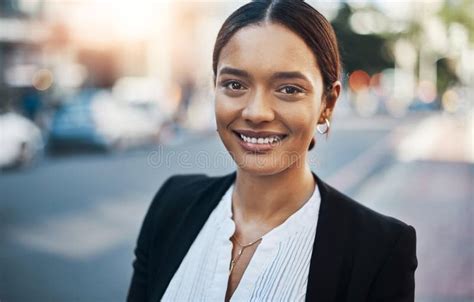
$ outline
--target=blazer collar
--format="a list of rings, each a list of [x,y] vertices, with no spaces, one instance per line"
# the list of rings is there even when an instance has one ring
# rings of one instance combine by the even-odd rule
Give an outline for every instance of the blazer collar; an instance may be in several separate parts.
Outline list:
[[[166,243],[166,248],[156,251],[155,256],[158,262],[156,280],[151,280],[153,287],[149,301],[157,302],[161,300],[172,278],[206,221],[225,193],[235,180],[236,176],[236,170],[232,173],[218,177],[211,177],[207,183],[192,194],[187,194],[187,198],[190,205],[188,209],[183,209],[182,217],[176,217],[176,224],[175,228],[171,227],[169,230],[174,233],[170,238],[176,238],[175,241]]]
[[[350,233],[350,217],[338,202],[338,198],[335,194],[335,190],[320,179],[316,174],[312,172],[317,184],[321,197],[321,201],[315,238],[311,257],[307,288],[306,301],[333,301],[336,296],[338,283],[343,267],[344,254]],[[178,238],[161,257],[166,260],[160,270],[151,301],[158,301],[163,295],[174,274],[211,213],[222,198],[225,193],[235,180],[236,176],[236,171],[219,177],[212,177],[213,182],[193,198],[191,207],[182,221],[187,221],[178,226],[174,238]]]

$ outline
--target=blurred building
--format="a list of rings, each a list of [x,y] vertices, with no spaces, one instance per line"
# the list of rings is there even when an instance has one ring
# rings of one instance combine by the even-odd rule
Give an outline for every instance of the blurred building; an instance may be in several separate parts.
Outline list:
[[[159,103],[163,113],[171,119],[176,117],[189,128],[204,128],[212,126],[212,104],[211,65],[212,49],[219,27],[227,16],[245,1],[137,1],[123,0],[111,2],[96,0],[64,1],[24,0],[7,0],[0,3],[0,88],[3,104],[8,102],[33,118],[40,105],[35,105],[35,98],[45,107],[61,104],[71,95],[84,88],[114,90],[114,85],[121,83],[120,91],[124,91],[123,87],[135,81],[120,81],[132,77],[148,85],[147,98]],[[368,116],[383,112],[398,116],[416,108],[441,109],[455,112],[465,107],[466,87],[472,87],[474,70],[470,62],[473,57],[473,23],[467,12],[472,11],[472,1],[348,1],[329,2],[309,1],[332,21],[340,41],[345,71],[344,79],[349,102],[355,112]],[[139,87],[131,85],[125,90],[134,91]]]

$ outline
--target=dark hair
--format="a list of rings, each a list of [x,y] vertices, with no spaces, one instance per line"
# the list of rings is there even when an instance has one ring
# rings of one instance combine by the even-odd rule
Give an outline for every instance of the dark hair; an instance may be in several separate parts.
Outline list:
[[[237,31],[249,25],[256,25],[267,22],[276,23],[283,25],[302,38],[314,54],[323,78],[324,90],[325,95],[332,90],[332,84],[340,79],[341,71],[341,65],[337,39],[332,26],[326,18],[310,5],[301,0],[256,0],[244,5],[231,14],[225,21],[218,33],[214,47],[213,56],[213,64],[214,84],[217,76],[217,67],[221,51]]]

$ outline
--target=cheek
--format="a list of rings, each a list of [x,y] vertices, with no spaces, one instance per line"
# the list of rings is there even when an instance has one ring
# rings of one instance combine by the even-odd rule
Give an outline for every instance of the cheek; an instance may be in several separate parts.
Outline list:
[[[215,101],[215,109],[216,121],[220,126],[225,126],[229,124],[238,117],[241,109],[239,103],[238,99],[231,99],[224,95],[220,94],[216,94]]]
[[[219,125],[224,124],[225,124],[231,114],[229,106],[225,104],[227,103],[221,98],[217,96],[216,95],[215,102],[215,111],[216,121]]]
[[[318,113],[319,106],[311,104],[304,106],[288,106],[281,112],[285,112],[282,116],[295,137],[301,138],[312,137],[318,118],[319,111]],[[295,105],[294,103],[289,105]]]

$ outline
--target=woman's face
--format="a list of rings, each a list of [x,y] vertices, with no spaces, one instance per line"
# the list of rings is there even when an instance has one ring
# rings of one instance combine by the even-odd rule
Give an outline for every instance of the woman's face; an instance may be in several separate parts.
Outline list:
[[[225,146],[239,167],[249,172],[264,175],[276,174],[297,164],[301,165],[305,163],[309,145],[324,106],[322,102],[323,80],[314,55],[302,39],[283,25],[271,24],[248,26],[238,31],[221,51],[217,69],[215,91],[215,107],[217,130]]]

